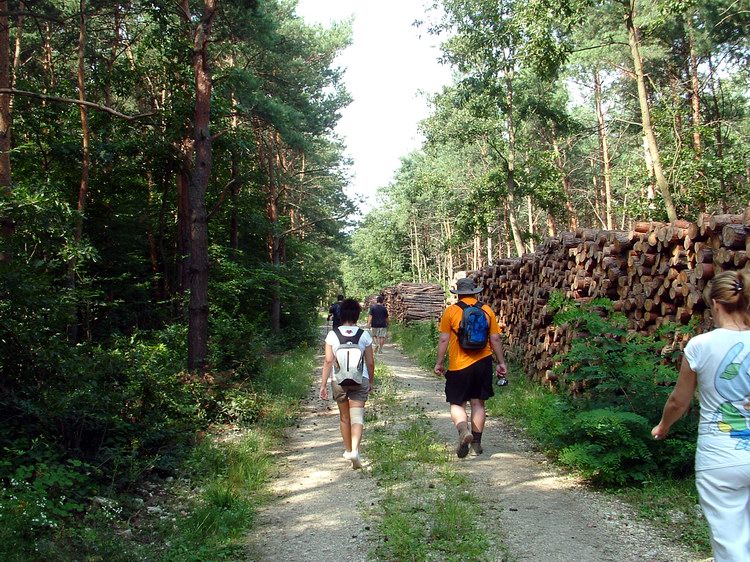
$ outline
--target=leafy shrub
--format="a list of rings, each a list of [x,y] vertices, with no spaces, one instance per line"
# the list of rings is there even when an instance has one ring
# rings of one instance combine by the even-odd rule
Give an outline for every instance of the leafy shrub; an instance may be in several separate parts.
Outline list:
[[[656,466],[651,453],[646,444],[651,426],[648,420],[634,413],[607,409],[597,409],[578,413],[573,419],[568,438],[571,443],[560,451],[559,458],[560,462],[575,469],[582,475],[595,483],[606,485],[620,485],[634,481],[643,481],[651,477]]]

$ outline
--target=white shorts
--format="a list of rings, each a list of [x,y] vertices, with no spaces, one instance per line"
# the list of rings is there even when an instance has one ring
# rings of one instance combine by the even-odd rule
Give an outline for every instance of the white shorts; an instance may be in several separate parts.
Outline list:
[[[702,509],[709,525],[715,562],[731,562],[750,561],[750,465],[735,466],[696,471],[696,484]]]

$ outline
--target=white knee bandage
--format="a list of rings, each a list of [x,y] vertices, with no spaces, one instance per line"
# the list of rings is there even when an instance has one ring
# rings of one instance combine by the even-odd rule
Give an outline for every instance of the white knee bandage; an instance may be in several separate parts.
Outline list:
[[[350,425],[359,424],[364,426],[364,408],[360,407],[350,407]]]

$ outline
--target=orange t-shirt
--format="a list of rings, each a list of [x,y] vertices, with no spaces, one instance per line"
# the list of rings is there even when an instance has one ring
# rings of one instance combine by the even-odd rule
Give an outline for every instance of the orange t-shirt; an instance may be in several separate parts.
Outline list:
[[[456,303],[446,309],[441,318],[439,328],[440,333],[450,333],[448,351],[449,361],[448,370],[453,371],[461,370],[482,359],[492,354],[492,350],[489,341],[484,349],[474,350],[465,350],[459,346],[457,334],[463,313],[462,309]],[[482,309],[489,316],[490,334],[500,334],[501,330],[494,313],[487,304],[483,304]],[[477,299],[473,297],[462,297],[461,300],[469,304],[477,303]]]

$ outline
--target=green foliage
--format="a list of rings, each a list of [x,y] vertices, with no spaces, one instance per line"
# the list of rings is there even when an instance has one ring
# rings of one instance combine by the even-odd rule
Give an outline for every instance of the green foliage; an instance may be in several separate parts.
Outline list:
[[[567,383],[577,383],[583,393],[584,398],[593,406],[616,406],[639,414],[651,420],[658,420],[664,402],[677,376],[671,345],[675,331],[684,329],[673,326],[666,326],[655,335],[646,335],[628,329],[626,316],[612,311],[612,303],[607,299],[596,299],[583,305],[565,304],[554,317],[553,323],[558,326],[569,324],[577,332],[567,353],[556,358],[558,364],[554,371]]]
[[[609,409],[596,409],[578,413],[571,421],[570,434],[567,440],[571,444],[563,448],[559,454],[560,462],[577,470],[581,475],[595,483],[606,485],[621,485],[631,481],[642,482],[651,477],[656,466],[651,452],[646,444],[651,426],[648,420],[637,414]]]

